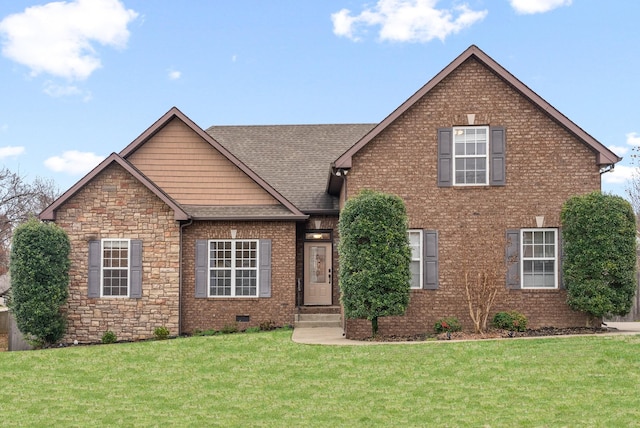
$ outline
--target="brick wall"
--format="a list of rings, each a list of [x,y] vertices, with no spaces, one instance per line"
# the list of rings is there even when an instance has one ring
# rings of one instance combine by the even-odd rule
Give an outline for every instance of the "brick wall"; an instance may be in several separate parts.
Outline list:
[[[380,319],[380,333],[415,333],[432,331],[436,319],[446,316],[457,316],[467,330],[472,328],[460,272],[464,264],[473,268],[485,263],[500,272],[501,287],[492,312],[516,309],[528,316],[530,327],[586,325],[586,317],[572,311],[565,305],[566,293],[562,290],[508,290],[504,287],[506,230],[536,227],[535,216],[545,215],[545,227],[559,227],[560,208],[568,197],[600,189],[600,177],[593,152],[504,82],[474,59],[470,59],[453,72],[353,157],[353,167],[348,177],[348,197],[356,194],[360,189],[371,188],[400,195],[406,203],[411,228],[434,229],[439,230],[439,290],[412,290],[410,306],[406,316]],[[437,188],[437,128],[467,125],[467,113],[475,114],[475,125],[505,126],[507,143],[506,162],[507,185],[503,187]],[[370,323],[351,319],[347,324],[347,335],[352,338],[370,336]]]
[[[66,308],[68,319],[68,329],[63,341],[98,342],[105,331],[112,330],[120,340],[138,340],[152,337],[155,327],[166,326],[172,335],[178,334],[179,306],[179,261],[180,231],[173,212],[156,196],[117,164],[112,164],[58,209],[55,222],[66,231],[71,241],[71,259],[69,297]],[[138,239],[143,240],[142,299],[117,298],[87,298],[88,264],[88,241],[103,238],[121,238]]]
[[[294,321],[296,285],[296,222],[237,222],[215,221],[197,221],[184,229],[183,240],[183,287],[181,296],[182,304],[182,332],[192,333],[196,330],[221,329],[227,326],[236,325],[236,316],[249,316],[250,321],[237,323],[240,329],[258,326],[264,322],[273,322],[276,326],[292,325]],[[272,274],[271,281],[272,293],[270,298],[195,298],[195,243],[197,239],[231,239],[231,229],[237,230],[236,239],[272,239]]]

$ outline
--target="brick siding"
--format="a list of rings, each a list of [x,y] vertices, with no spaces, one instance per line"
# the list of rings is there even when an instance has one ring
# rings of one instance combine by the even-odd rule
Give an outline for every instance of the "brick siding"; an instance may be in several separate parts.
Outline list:
[[[454,71],[353,157],[353,169],[348,176],[348,197],[355,195],[360,189],[367,188],[393,193],[402,197],[406,204],[411,228],[439,230],[439,288],[435,290],[416,290],[411,292],[411,301],[406,316],[381,319],[379,325],[382,334],[431,332],[436,319],[447,316],[457,316],[467,330],[473,329],[460,273],[465,262],[472,272],[484,263],[499,271],[500,288],[492,313],[501,310],[519,310],[527,316],[531,327],[554,326],[559,327],[585,325],[588,318],[570,310],[565,303],[567,293],[563,290],[507,290],[505,284],[505,230],[536,227],[535,216],[545,215],[545,227],[560,227],[560,208],[568,197],[600,189],[600,177],[593,152],[512,88],[474,59],[470,59]],[[475,125],[505,126],[506,130],[506,186],[459,187],[437,188],[437,129],[467,124],[467,113],[475,114]],[[347,323],[347,336],[351,338],[370,336],[370,322],[350,319]]]
[[[294,321],[296,285],[296,222],[255,222],[197,221],[184,229],[183,240],[183,286],[181,298],[182,302],[182,332],[187,333],[212,329],[216,330],[235,325],[241,329],[258,326],[262,323],[272,323],[277,326],[292,325]],[[231,229],[237,230],[236,239],[272,239],[271,265],[272,270],[271,283],[272,293],[270,298],[195,298],[195,245],[197,239],[231,239]],[[236,316],[249,316],[249,322],[236,322]]]

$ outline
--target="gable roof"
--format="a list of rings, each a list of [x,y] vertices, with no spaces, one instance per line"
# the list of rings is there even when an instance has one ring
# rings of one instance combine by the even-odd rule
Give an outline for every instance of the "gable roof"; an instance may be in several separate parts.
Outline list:
[[[336,197],[329,195],[326,191],[326,182],[331,163],[342,153],[354,144],[373,128],[376,124],[321,124],[319,125],[265,125],[243,126],[212,126],[205,131],[235,155],[305,213],[317,213],[337,211],[339,203]]]
[[[388,116],[363,138],[342,154],[332,165],[333,170],[351,168],[352,158],[355,154],[378,135],[426,94],[463,63],[473,57],[542,110],[552,119],[580,140],[596,154],[596,162],[601,167],[615,164],[622,159],[557,110],[546,101],[476,46],[472,45]]]
[[[179,119],[207,143],[225,157],[244,173],[259,186],[273,197],[288,210],[288,218],[295,219],[304,219],[308,217],[287,199],[270,184],[257,174],[237,157],[196,124],[176,107],[173,107],[159,119],[141,135],[119,153],[125,159],[132,154],[147,141],[162,129],[166,125],[175,118]]]
[[[42,220],[55,220],[56,216],[56,210],[70,198],[73,196],[92,180],[101,172],[109,166],[114,163],[118,164],[133,176],[152,192],[167,204],[174,212],[175,220],[187,220],[191,217],[183,208],[167,195],[141,172],[128,162],[116,153],[113,153],[104,160],[90,172],[40,213],[39,218]]]

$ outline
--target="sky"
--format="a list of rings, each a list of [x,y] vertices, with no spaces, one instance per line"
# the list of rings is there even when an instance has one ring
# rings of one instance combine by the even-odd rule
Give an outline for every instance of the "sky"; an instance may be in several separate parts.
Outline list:
[[[640,25],[640,2],[636,0],[334,0],[312,1],[288,0],[219,0],[215,1],[137,0],[77,0],[59,1],[13,0],[0,2],[0,163],[31,181],[37,177],[52,180],[64,192],[111,153],[121,151],[174,105],[204,129],[213,125],[352,123],[378,123],[471,45],[476,45],[593,137],[624,158],[611,173],[603,174],[603,190],[623,196],[634,173],[633,148],[640,148]]]

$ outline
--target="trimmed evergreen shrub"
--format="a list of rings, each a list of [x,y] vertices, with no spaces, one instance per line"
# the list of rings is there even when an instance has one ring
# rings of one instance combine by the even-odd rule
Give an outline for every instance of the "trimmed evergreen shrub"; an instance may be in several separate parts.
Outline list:
[[[10,265],[11,277],[11,297],[8,304],[15,317],[18,328],[24,335],[26,339],[36,346],[43,346],[55,343],[61,339],[66,329],[66,318],[60,309],[68,297],[70,243],[66,233],[54,223],[44,223],[32,218],[16,228],[13,236]]]
[[[407,234],[407,216],[404,202],[398,196],[365,190],[346,202],[339,221],[340,241],[339,245],[341,298],[346,318],[357,318],[370,320],[372,324],[372,334],[376,336],[378,329],[378,318],[383,316],[404,315],[409,302],[410,284],[410,250]]]
[[[573,197],[566,201],[561,211],[562,233],[564,243],[563,276],[568,295],[567,302],[572,309],[584,312],[595,318],[599,318],[609,315],[626,315],[631,309],[636,288],[636,224],[633,210],[629,202],[618,196],[594,192],[589,194]]]

